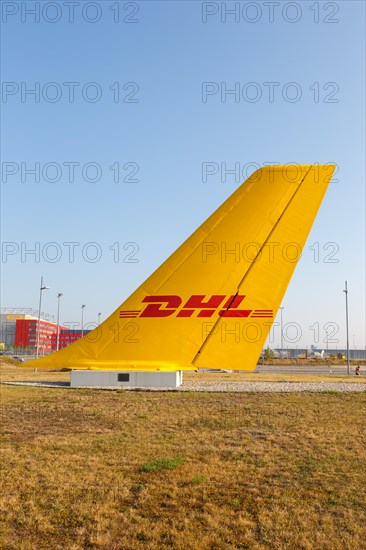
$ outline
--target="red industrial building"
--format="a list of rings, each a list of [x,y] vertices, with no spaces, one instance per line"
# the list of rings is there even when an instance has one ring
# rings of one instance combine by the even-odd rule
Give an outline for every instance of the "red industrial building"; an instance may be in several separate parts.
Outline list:
[[[38,319],[16,319],[16,325],[14,346],[17,347],[27,348],[31,350],[35,350],[37,345],[38,323]],[[47,321],[40,319],[39,342],[39,354],[42,355],[51,353],[52,349],[52,335],[57,335],[57,324]],[[67,327],[60,325],[58,330],[67,329]]]
[[[38,319],[17,319],[16,324],[14,346],[16,348],[26,348],[31,351],[35,351],[37,345],[38,323]],[[56,350],[57,328],[57,324],[47,321],[40,319],[39,342],[39,355],[44,355]],[[64,331],[68,331],[67,327],[60,325],[59,327],[60,335]],[[55,344],[53,348],[53,336]],[[79,331],[80,335],[81,337],[81,331]]]
[[[65,327],[60,327],[59,340],[59,349],[63,348],[71,344],[82,337],[81,330],[68,329]],[[56,333],[51,336],[51,347],[52,351],[56,351],[57,343],[57,335]],[[84,330],[84,336],[90,332],[90,330]]]
[[[16,348],[27,348],[31,353],[35,352],[37,344],[38,319],[31,318],[29,319],[16,319],[14,346]],[[58,324],[40,319],[39,347],[39,355],[44,355],[57,351],[57,325]],[[63,348],[81,338],[82,334],[80,329],[72,330],[65,326],[59,324],[59,349]],[[92,331],[84,329],[83,334],[85,335]]]

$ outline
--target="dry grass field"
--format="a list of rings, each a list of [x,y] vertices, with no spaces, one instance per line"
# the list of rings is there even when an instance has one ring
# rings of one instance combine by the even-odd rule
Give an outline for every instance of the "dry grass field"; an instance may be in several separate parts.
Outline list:
[[[365,476],[365,393],[243,394],[224,393],[99,391],[1,385],[1,530],[0,548],[8,550],[78,549],[128,550],[302,549],[361,550],[366,539]],[[45,375],[17,367],[9,360],[2,368],[2,379],[45,379]],[[69,373],[49,373],[51,379],[68,379]]]

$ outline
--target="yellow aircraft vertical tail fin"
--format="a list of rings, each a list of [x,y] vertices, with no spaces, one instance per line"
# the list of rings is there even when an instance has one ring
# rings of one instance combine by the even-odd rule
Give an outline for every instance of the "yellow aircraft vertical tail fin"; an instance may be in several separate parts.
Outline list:
[[[201,368],[215,368],[253,370],[255,366],[306,240],[335,167],[335,165],[318,165],[268,166],[255,172],[99,327],[82,339],[58,352],[36,361],[39,367],[62,368],[123,370],[173,370]]]

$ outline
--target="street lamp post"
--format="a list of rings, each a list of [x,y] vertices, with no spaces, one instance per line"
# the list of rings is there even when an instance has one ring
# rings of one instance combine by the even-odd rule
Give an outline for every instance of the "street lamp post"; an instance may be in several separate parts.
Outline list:
[[[349,349],[349,338],[348,319],[348,294],[347,281],[345,281],[345,289],[342,291],[345,293],[346,313],[346,335],[347,355],[347,373],[349,376],[350,372]]]
[[[100,324],[100,320],[101,312],[99,312],[98,315],[98,327]]]
[[[326,349],[328,353],[328,348],[329,344],[327,343],[329,343],[328,336],[328,331],[326,331]]]
[[[56,351],[60,350],[59,349],[59,322],[60,304],[60,299],[63,295],[62,293],[58,293],[57,296],[58,301],[57,316],[57,330],[56,347]]]
[[[283,312],[284,306],[280,306],[280,314],[281,332],[281,359],[283,356]]]
[[[81,317],[81,337],[83,337],[84,329],[84,308],[86,307],[84,303],[81,307],[82,312]]]
[[[43,277],[41,277],[40,293],[39,300],[38,319],[37,333],[36,348],[36,359],[38,359],[39,355],[39,350],[40,330],[40,322],[41,314],[42,294],[43,290],[49,289],[49,287],[43,285]]]

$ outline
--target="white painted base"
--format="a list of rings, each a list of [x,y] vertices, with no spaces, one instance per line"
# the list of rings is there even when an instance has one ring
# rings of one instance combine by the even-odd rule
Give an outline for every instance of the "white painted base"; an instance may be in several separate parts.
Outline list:
[[[183,371],[161,372],[155,371],[151,372],[147,371],[122,371],[72,370],[70,386],[73,387],[136,387],[140,388],[145,387],[154,387],[175,388],[181,386],[183,379]]]

